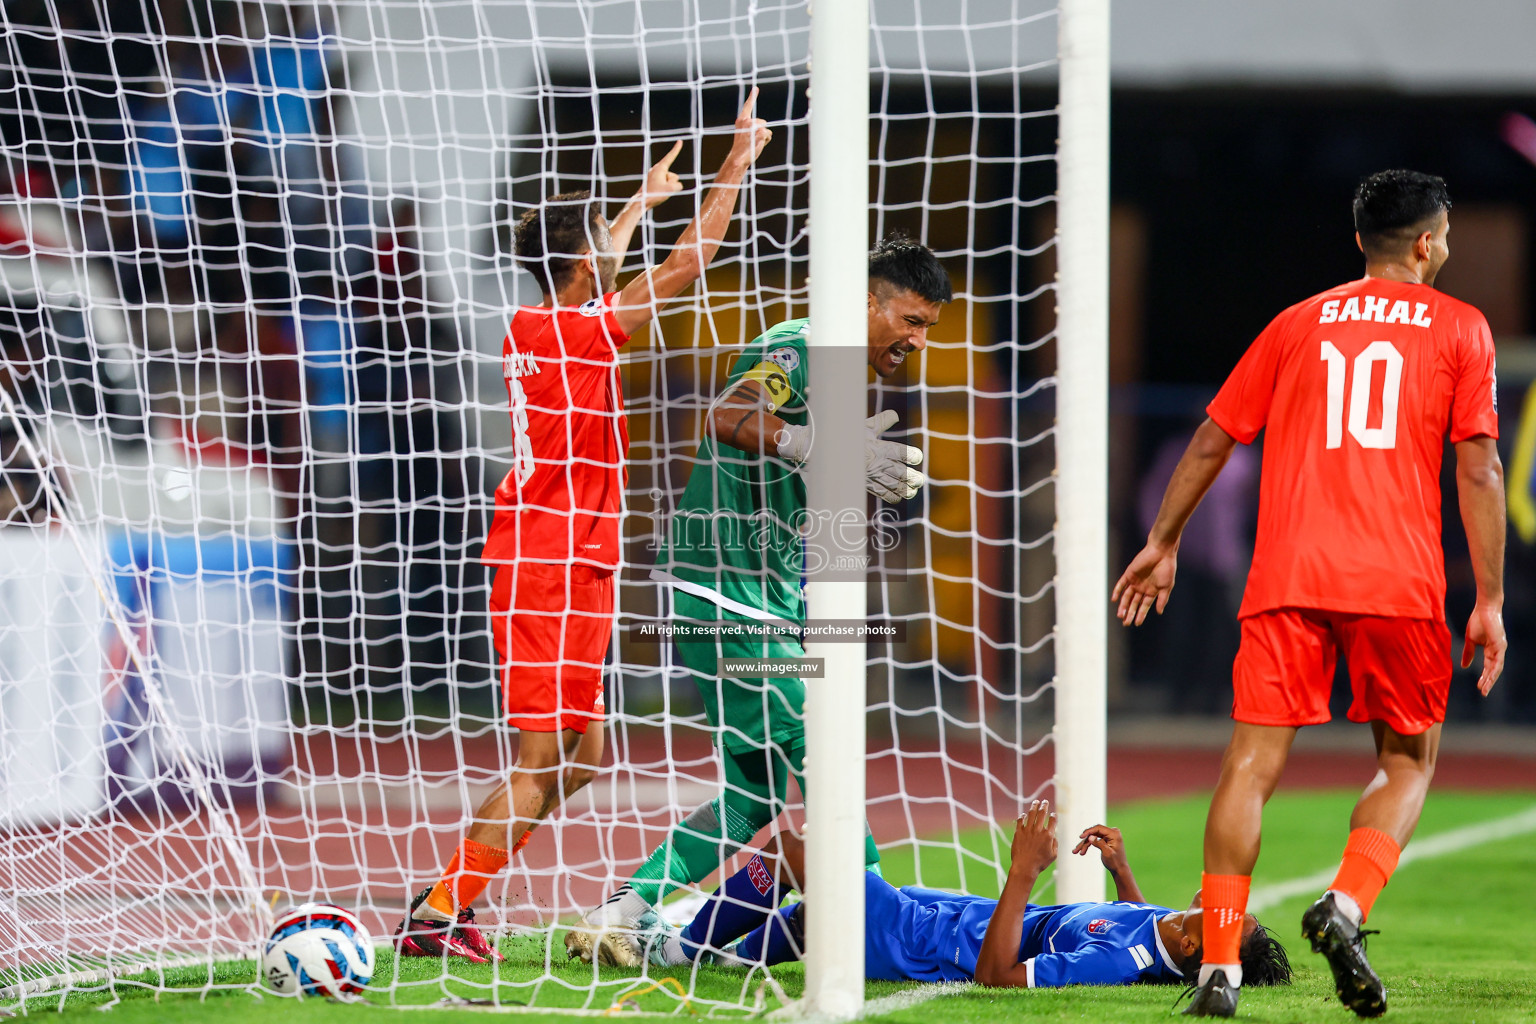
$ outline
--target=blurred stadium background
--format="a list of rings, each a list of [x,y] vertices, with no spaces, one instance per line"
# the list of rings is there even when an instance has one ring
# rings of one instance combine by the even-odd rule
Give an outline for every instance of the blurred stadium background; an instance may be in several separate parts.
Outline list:
[[[585,67],[520,63],[516,53],[478,64],[423,45],[411,5],[6,0],[6,73],[0,84],[0,343],[0,388],[31,410],[64,404],[124,421],[118,462],[132,463],[134,445],[215,462],[264,465],[261,487],[213,487],[231,507],[203,513],[266,526],[274,571],[298,574],[272,671],[290,681],[290,712],[323,719],[336,704],[384,721],[413,706],[448,705],[444,666],[456,665],[461,706],[492,708],[493,657],[484,641],[483,507],[506,465],[472,453],[506,448],[499,352],[510,304],[535,300],[508,261],[508,219],[557,184],[582,184],[593,169],[633,179],[641,163],[604,165],[591,152],[593,104],[498,102],[491,66],[587,87]],[[1348,220],[1350,190],[1367,171],[1405,165],[1444,175],[1456,202],[1444,290],[1485,310],[1499,346],[1502,427],[1513,527],[1508,568],[1509,670],[1490,700],[1476,700],[1467,675],[1453,693],[1448,744],[1471,723],[1482,750],[1530,754],[1536,721],[1536,659],[1522,639],[1536,634],[1536,402],[1527,401],[1536,366],[1536,8],[1521,0],[1359,2],[1175,0],[1155,5],[1124,1],[1113,8],[1111,565],[1135,550],[1177,453],[1227,369],[1275,311],[1359,271]],[[1240,453],[1193,524],[1170,614],[1137,634],[1111,633],[1111,735],[1123,746],[1219,743],[1257,492],[1257,451]],[[34,524],[52,515],[36,465],[7,420],[0,423],[0,524]],[[150,407],[135,407],[83,350],[85,315],[102,341],[148,353]],[[536,122],[572,141],[555,167],[537,152],[500,152],[468,141]],[[1450,623],[1463,623],[1472,595],[1453,502],[1446,503]],[[917,167],[882,168],[882,196],[943,198],[946,181]],[[302,400],[363,403],[355,430],[300,429]],[[976,198],[1051,191],[1049,163],[981,183]],[[652,97],[648,125],[683,127],[700,119],[677,89]],[[954,221],[889,218],[943,250],[967,245]],[[474,37],[475,4],[433,4],[434,33]],[[927,66],[963,68],[976,56],[942,33],[923,40]],[[610,93],[599,110],[605,131],[640,126],[641,106]],[[105,66],[142,87],[123,115],[122,98],[89,86]],[[1048,300],[1023,304],[1018,337],[1042,337],[1053,322]],[[402,104],[377,100],[379,76],[422,83],[423,98]],[[910,139],[913,154],[963,154],[973,143],[966,136]],[[1007,642],[1015,617],[982,605],[973,628]],[[643,54],[652,78],[682,78],[681,51]],[[1043,244],[1053,231],[1048,203],[1029,214],[1025,244]],[[553,5],[542,33],[578,39],[583,26]],[[921,3],[875,1],[891,22],[920,24]],[[970,84],[936,85],[936,105],[973,103]],[[994,517],[973,527],[999,537],[1041,527]],[[55,481],[77,501],[102,501],[88,477]],[[928,101],[896,88],[879,100],[888,113]],[[921,33],[907,32],[880,59],[897,68]],[[996,656],[983,675],[1049,671]],[[441,412],[466,397],[479,398],[478,422]],[[959,665],[978,649],[963,638],[938,654]],[[976,240],[1001,242],[1011,223],[977,224]],[[139,488],[173,495],[193,482],[144,479]],[[1024,126],[1036,150],[1050,147],[1049,121]],[[134,42],[158,23],[174,41],[163,48]],[[1005,107],[1013,98],[984,83],[974,101]],[[752,336],[723,309],[715,318],[722,335]],[[264,97],[210,84],[244,80],[270,87]],[[1049,109],[1054,87],[1043,79],[1026,103]],[[675,18],[677,4],[641,3],[652,19]],[[396,39],[387,58],[351,40]],[[623,84],[636,64],[615,61],[607,85]],[[1049,258],[1032,261],[1037,285],[1050,281]],[[725,95],[703,123],[729,121]],[[0,613],[24,618],[13,590]],[[982,151],[1019,142],[980,138]],[[647,700],[643,678],[625,700]]]

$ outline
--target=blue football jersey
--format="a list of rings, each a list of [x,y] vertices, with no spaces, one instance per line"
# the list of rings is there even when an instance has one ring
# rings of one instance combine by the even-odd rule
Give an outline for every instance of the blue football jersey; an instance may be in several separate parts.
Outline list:
[[[1172,910],[1154,905],[1116,902],[1027,907],[1017,959],[1028,966],[1031,987],[1179,982],[1182,978],[1158,940],[1155,923]],[[899,890],[874,875],[866,875],[866,975],[873,980],[972,981],[985,933],[998,901],[908,886]]]

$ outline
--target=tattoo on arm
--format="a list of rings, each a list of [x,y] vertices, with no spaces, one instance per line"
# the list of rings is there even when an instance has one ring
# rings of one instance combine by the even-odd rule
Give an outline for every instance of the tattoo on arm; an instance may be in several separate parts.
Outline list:
[[[744,423],[751,417],[756,414],[758,410],[754,409],[746,409],[735,423],[731,431],[729,438],[726,443],[730,444],[732,447],[736,447],[736,441],[740,430]]]

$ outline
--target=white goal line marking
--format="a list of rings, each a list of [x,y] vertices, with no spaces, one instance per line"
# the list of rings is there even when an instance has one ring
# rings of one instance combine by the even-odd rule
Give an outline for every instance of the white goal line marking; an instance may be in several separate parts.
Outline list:
[[[962,993],[974,987],[971,982],[943,982],[905,990],[883,997],[865,1002],[861,1017],[875,1017],[908,1009],[933,999]]]
[[[1536,832],[1536,804],[1526,810],[1506,817],[1469,825],[1410,842],[1400,856],[1399,867],[1417,861],[1451,854],[1493,841]],[[1336,866],[1309,875],[1261,887],[1250,894],[1247,910],[1254,913],[1269,909],[1297,896],[1320,893],[1333,881],[1337,870]]]

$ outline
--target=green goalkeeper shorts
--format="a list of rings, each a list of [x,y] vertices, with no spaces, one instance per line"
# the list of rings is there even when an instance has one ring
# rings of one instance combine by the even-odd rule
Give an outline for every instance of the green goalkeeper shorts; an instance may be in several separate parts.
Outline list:
[[[763,750],[771,743],[785,750],[804,742],[804,681],[797,677],[725,679],[716,675],[719,659],[798,659],[807,656],[804,646],[795,635],[769,634],[762,636],[720,636],[706,641],[676,641],[679,656],[698,686],[710,724],[719,730],[719,743],[728,753],[739,754]],[[676,590],[672,592],[674,616],[683,621],[755,624],[754,620],[725,613],[713,603]]]

